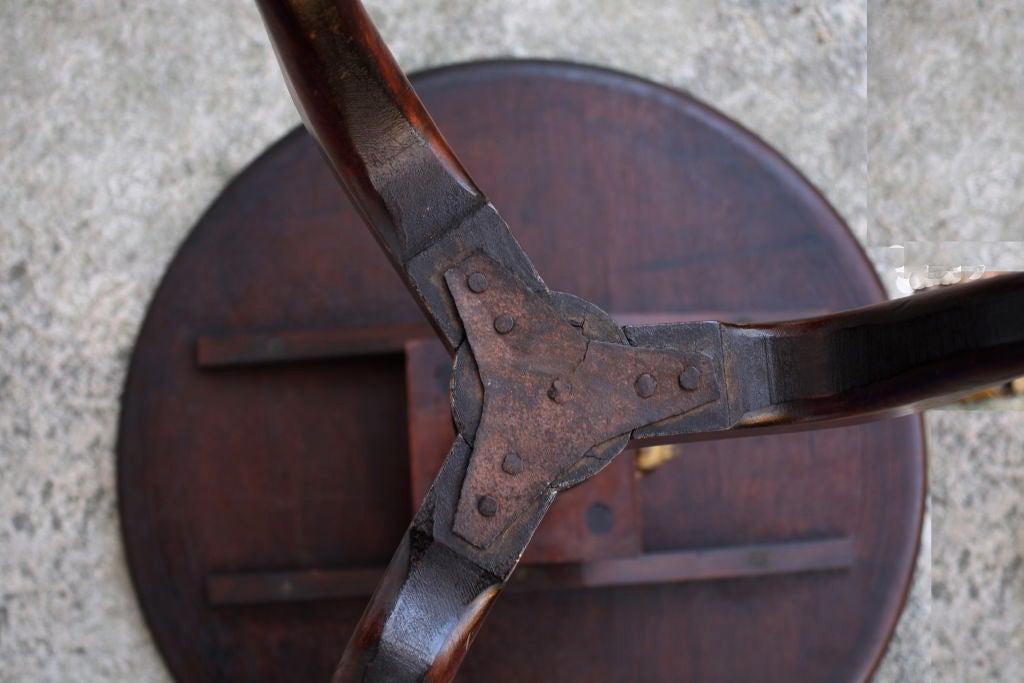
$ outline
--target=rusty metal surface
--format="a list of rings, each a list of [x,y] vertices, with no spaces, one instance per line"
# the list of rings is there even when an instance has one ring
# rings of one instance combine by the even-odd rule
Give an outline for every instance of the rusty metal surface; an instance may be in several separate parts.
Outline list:
[[[717,373],[709,357],[696,353],[662,351],[586,338],[584,321],[578,329],[485,254],[475,254],[445,275],[464,325],[484,390],[481,420],[473,439],[473,457],[462,486],[453,531],[474,545],[484,549],[538,499],[583,480],[600,469],[625,446],[632,429],[687,412],[719,398]],[[690,390],[680,385],[679,377],[695,369],[699,380]],[[474,278],[485,285],[473,288]],[[510,469],[510,459],[519,466]]]
[[[523,564],[580,562],[617,557],[636,557],[643,552],[643,526],[632,459],[623,453],[584,486],[574,488],[558,496],[532,539],[522,558]],[[410,341],[406,348],[406,378],[409,436],[410,488],[412,505],[417,505],[424,498],[440,468],[456,434],[452,420],[449,387],[451,360],[442,344],[435,339]],[[507,465],[502,461],[503,472]]]

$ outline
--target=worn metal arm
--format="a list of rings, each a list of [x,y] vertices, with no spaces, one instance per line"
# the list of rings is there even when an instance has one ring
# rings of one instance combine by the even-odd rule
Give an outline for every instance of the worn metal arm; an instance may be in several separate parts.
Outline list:
[[[684,415],[633,431],[636,445],[700,438],[750,435],[751,430],[790,431],[868,420],[922,410],[1024,374],[1024,273],[1014,273],[923,293],[867,307],[809,319],[777,323],[736,325],[716,322],[625,327],[626,334],[632,344],[684,351],[700,350],[718,359],[725,378],[725,399],[701,416]]]
[[[443,272],[476,249],[485,247],[541,295],[548,290],[500,216],[459,163],[405,77],[358,0],[256,0],[294,100],[307,127],[348,194],[450,350],[454,352],[463,339],[463,329],[443,283]]]
[[[532,535],[554,497],[553,492],[537,501],[498,542],[484,553],[451,533],[459,492],[472,449],[460,436],[453,446],[441,470],[399,546],[347,646],[331,682],[336,683],[363,681],[448,681],[453,678],[489,608],[512,573]]]

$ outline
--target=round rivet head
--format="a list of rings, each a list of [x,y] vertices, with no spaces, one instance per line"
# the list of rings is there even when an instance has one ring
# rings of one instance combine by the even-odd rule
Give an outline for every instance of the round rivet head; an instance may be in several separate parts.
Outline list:
[[[585,522],[588,529],[593,535],[605,535],[611,532],[615,525],[615,513],[611,508],[603,503],[598,502],[591,505],[585,512]]]
[[[502,314],[495,318],[494,323],[494,329],[500,334],[508,334],[513,328],[515,324],[515,321],[513,317],[507,314]]]
[[[682,389],[689,391],[697,389],[699,385],[701,373],[699,369],[693,366],[688,366],[679,374],[679,384]]]
[[[470,290],[475,293],[481,293],[487,290],[488,286],[488,281],[485,275],[479,272],[474,272],[467,277],[467,285]]]
[[[266,351],[271,354],[281,354],[286,351],[287,347],[285,340],[279,337],[271,337],[266,343]]]
[[[560,379],[556,379],[551,385],[548,390],[547,395],[553,402],[560,404],[564,404],[570,399],[572,392],[572,385],[567,381]]]
[[[654,394],[657,384],[656,380],[650,373],[644,373],[639,376],[635,383],[635,389],[637,394],[642,398],[648,398]]]
[[[492,517],[497,513],[498,503],[493,497],[485,495],[480,497],[478,501],[478,510],[481,515],[485,517]]]
[[[502,465],[502,469],[506,474],[515,475],[520,473],[524,470],[524,465],[521,456],[514,452],[506,455],[503,460]]]

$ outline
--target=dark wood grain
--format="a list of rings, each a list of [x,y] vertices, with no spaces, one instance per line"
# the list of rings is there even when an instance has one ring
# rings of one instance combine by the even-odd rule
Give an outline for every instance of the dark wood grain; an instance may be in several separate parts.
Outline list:
[[[432,327],[425,324],[404,324],[347,328],[283,330],[259,334],[239,334],[198,337],[196,344],[196,361],[201,368],[212,368],[278,364],[291,362],[385,355],[402,355],[409,339],[434,338]]]
[[[291,330],[422,324],[425,320],[306,136],[296,132],[269,151],[228,188],[186,241],[152,302],[127,379],[119,445],[119,492],[128,557],[146,617],[175,676],[182,681],[327,680],[364,605],[359,598],[261,606],[213,607],[205,600],[205,578],[211,574],[383,565],[397,546],[411,516],[403,361],[397,356],[202,370],[195,363],[196,339]],[[684,95],[618,74],[581,67],[530,62],[452,67],[414,78],[417,90],[478,183],[503,210],[552,287],[578,294],[606,309],[656,315],[706,311],[755,311],[760,321],[786,318],[792,310],[833,311],[871,303],[883,297],[869,265],[830,206],[790,166],[750,134]],[[684,455],[637,481],[645,552],[659,552],[845,536],[854,539],[854,564],[845,572],[505,595],[494,606],[459,674],[459,680],[658,681],[863,681],[879,658],[904,598],[916,547],[923,496],[923,455],[919,421],[904,418],[820,432],[687,444]]]
[[[353,203],[449,349],[454,352],[463,339],[462,326],[443,281],[444,271],[484,245],[539,294],[547,294],[546,286],[500,216],[461,165],[425,109],[358,0],[256,0],[293,98],[307,127]]]
[[[634,586],[755,577],[783,574],[849,569],[855,561],[853,540],[848,538],[816,540],[642,554],[624,558],[581,562],[545,564],[529,567],[525,561],[503,590],[507,592],[603,588],[613,586]],[[206,580],[206,592],[209,603],[216,606],[303,602],[370,596],[387,571],[385,566],[346,569],[210,575]],[[546,523],[553,518],[550,514],[544,518]]]

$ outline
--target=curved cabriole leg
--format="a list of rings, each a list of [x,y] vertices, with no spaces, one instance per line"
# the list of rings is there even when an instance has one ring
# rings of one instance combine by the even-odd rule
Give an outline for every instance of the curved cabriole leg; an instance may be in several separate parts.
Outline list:
[[[627,327],[625,332],[633,344],[673,349],[690,349],[697,334],[705,336],[713,328],[714,355],[720,359],[729,383],[730,406],[720,421],[718,437],[820,428],[824,426],[862,422],[924,410],[1024,374],[1024,273],[1013,273],[951,287],[945,287],[875,305],[811,319],[746,325],[720,323],[674,324]],[[695,427],[683,417],[634,430],[634,445],[683,440]],[[699,425],[701,431],[713,431],[713,425]]]
[[[336,683],[356,681],[393,681],[450,680],[459,665],[473,637],[503,581],[414,528],[405,535],[347,647],[332,680]]]
[[[499,215],[459,163],[388,50],[361,4],[355,0],[257,0],[288,85],[308,130],[319,145],[337,178],[452,353],[464,339],[462,327],[442,278],[445,271],[479,248],[495,254],[538,293],[547,293],[547,288]]]
[[[502,219],[466,173],[435,126],[359,2],[339,0],[257,0],[294,99],[307,126],[345,190],[451,352],[456,351],[466,335],[444,280],[444,273],[480,249],[495,255],[538,296],[546,299],[550,293]],[[488,606],[512,571],[552,497],[536,502],[536,515],[526,517],[483,554],[450,534],[455,505],[471,448],[460,438],[402,543],[349,644],[334,680],[339,681],[379,681],[450,680]]]
[[[522,552],[554,497],[548,496],[485,553],[479,553],[450,533],[458,497],[471,452],[470,446],[461,437],[456,440],[432,486],[398,548],[348,644],[332,680],[336,683],[363,681],[451,681],[488,610],[519,561]]]

